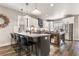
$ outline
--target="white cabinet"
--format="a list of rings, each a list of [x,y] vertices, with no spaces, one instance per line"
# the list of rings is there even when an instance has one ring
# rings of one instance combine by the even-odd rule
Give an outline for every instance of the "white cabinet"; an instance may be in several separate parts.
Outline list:
[[[18,27],[17,25],[18,28],[17,29],[15,28],[17,26],[15,26],[14,25],[15,30],[14,28],[14,31],[19,30],[19,28],[23,28],[21,29],[24,30],[24,31],[29,28],[30,28],[31,24],[32,25],[36,27],[38,27],[38,20],[35,18],[31,17],[27,15],[24,16],[18,15],[18,19],[17,23]]]
[[[63,23],[66,24],[73,24],[74,22],[74,17],[71,17],[63,19]]]

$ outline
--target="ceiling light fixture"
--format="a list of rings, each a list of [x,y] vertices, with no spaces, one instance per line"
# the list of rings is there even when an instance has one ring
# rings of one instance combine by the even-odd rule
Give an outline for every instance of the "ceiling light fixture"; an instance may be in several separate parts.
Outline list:
[[[37,7],[35,7],[35,9],[32,11],[32,14],[34,14],[34,15],[40,15],[41,14],[41,11],[39,9],[37,9]],[[37,5],[36,5],[37,6]]]
[[[51,7],[55,5],[54,4],[50,4]]]
[[[37,8],[33,10],[35,11],[32,12],[32,14],[36,15],[40,15],[41,14],[41,10],[40,12]]]
[[[29,3],[24,4],[26,5],[26,14],[28,14],[28,7]]]

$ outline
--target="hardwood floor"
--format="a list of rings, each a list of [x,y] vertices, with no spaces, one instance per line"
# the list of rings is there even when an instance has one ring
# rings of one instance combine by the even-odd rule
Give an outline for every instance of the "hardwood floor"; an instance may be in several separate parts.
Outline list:
[[[61,44],[60,47],[55,46],[51,45],[50,54],[48,55],[53,56],[78,56],[79,54],[79,42],[77,41],[66,41],[66,43],[65,44]]]
[[[61,44],[60,46],[51,45],[50,50],[49,56],[79,56],[79,41],[66,41],[66,43],[65,44]],[[17,54],[11,46],[4,46],[6,47],[1,47],[0,50],[0,56],[17,56]],[[24,54],[23,55],[24,57]]]
[[[4,46],[6,47],[1,47],[0,50],[0,56],[13,56],[11,55],[15,56],[16,54],[14,50],[11,46]]]
[[[6,47],[1,47],[0,50],[0,56],[18,56],[18,55],[15,51],[11,46],[4,46]],[[22,51],[21,54],[22,56],[26,56],[25,51]],[[28,56],[30,56],[30,53],[27,53]]]

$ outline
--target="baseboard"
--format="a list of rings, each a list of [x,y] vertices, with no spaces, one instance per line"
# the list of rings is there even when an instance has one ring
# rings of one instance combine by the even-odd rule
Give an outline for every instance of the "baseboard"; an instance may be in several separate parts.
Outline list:
[[[79,43],[79,40],[64,40],[67,41],[78,41]]]
[[[11,43],[6,43],[4,44],[0,44],[0,47],[11,45]]]
[[[64,40],[67,41],[74,41],[72,40]]]
[[[74,41],[78,41],[79,43],[79,40],[72,40]]]
[[[0,47],[11,45],[11,41],[10,43],[0,44]],[[16,42],[12,43],[15,44],[15,43]]]

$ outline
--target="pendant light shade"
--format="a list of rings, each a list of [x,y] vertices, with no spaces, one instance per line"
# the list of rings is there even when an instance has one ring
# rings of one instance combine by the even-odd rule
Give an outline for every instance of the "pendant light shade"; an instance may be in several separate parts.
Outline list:
[[[37,8],[33,10],[32,13],[32,14],[36,15],[40,15],[41,14],[41,10],[40,12]]]
[[[41,11],[37,8],[37,4],[35,8],[32,12],[32,14],[36,15],[40,15],[41,13]]]

